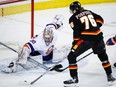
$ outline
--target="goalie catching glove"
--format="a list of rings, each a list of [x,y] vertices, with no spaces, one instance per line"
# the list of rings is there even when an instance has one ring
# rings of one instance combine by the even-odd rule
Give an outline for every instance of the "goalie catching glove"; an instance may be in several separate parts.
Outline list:
[[[63,26],[63,22],[62,22],[64,18],[62,15],[56,15],[53,20],[54,21],[52,22],[56,24],[58,28]]]

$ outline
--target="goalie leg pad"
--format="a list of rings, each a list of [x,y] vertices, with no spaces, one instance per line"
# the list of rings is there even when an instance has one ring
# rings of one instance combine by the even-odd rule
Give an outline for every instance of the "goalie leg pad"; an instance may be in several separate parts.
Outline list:
[[[29,55],[30,51],[27,47],[22,47],[24,48],[19,49],[18,58],[17,64],[18,62],[18,64],[22,64],[23,65],[27,63],[27,59]]]

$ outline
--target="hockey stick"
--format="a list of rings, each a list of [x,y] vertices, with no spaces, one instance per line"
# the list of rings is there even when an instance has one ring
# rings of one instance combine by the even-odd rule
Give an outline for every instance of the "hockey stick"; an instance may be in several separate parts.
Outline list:
[[[57,65],[65,59],[68,57],[65,57],[60,60],[55,64],[42,74],[30,83],[32,85],[33,84],[41,78],[50,71]],[[23,81],[26,82],[28,81]]]
[[[16,50],[8,46],[1,42],[0,43],[0,44],[13,51],[17,53],[18,53]]]
[[[30,57],[29,58],[28,57],[29,61],[42,68],[45,70],[46,70],[50,69],[46,66],[38,62]]]
[[[29,57],[29,61],[32,62],[33,61],[34,62],[40,67],[46,70],[48,70],[50,68],[40,63],[33,59]],[[0,44],[13,51],[17,53],[19,53],[14,49],[1,42],[0,43]],[[59,65],[55,66],[52,70],[56,70],[55,71],[59,72],[58,69],[61,65]],[[27,68],[25,68],[22,66],[25,70]],[[21,66],[21,65],[20,64],[20,66]]]
[[[78,60],[76,61],[78,62],[85,58],[93,53],[94,52],[91,52],[89,53]],[[68,66],[63,69],[58,69],[59,72],[62,72],[68,68]]]
[[[51,67],[44,66],[46,65],[40,63],[33,59],[29,57],[29,61],[42,68],[45,70],[47,70]],[[53,71],[54,70],[58,72],[62,72],[58,70],[60,69],[58,68],[62,68],[62,66],[63,65],[59,64],[57,65],[52,69],[50,70]]]

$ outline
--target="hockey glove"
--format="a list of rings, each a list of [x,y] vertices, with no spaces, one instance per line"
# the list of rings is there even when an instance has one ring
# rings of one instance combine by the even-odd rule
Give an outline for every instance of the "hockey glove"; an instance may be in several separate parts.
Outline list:
[[[106,42],[107,47],[108,46],[116,44],[115,38],[113,37],[114,38],[109,38]]]
[[[62,15],[56,15],[53,20],[53,23],[57,24],[58,28],[63,26],[63,22],[62,22],[64,18]]]
[[[53,68],[49,71],[51,71],[56,70],[54,71],[60,72],[59,69],[60,68],[64,67],[60,64],[59,64],[57,65]]]

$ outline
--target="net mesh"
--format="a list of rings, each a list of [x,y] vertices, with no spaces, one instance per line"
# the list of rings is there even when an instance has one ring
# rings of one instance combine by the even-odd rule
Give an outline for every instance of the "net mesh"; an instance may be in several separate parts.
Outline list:
[[[31,30],[32,26],[31,23],[32,25],[31,12],[32,7],[31,0],[3,0],[1,1],[0,2],[0,27],[1,25],[0,34],[0,42],[1,42],[7,45],[14,45],[16,46],[21,45],[27,40],[31,37]],[[2,48],[4,47],[0,45],[0,48]]]

